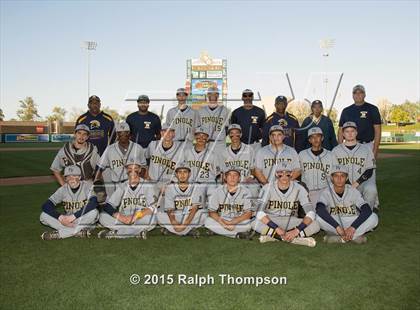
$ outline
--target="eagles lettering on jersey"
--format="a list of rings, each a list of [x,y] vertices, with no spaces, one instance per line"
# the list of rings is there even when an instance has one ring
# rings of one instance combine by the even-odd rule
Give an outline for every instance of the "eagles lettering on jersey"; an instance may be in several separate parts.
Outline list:
[[[286,161],[288,162],[292,162],[292,159],[288,158],[267,158],[263,160],[264,164],[264,168],[272,167],[273,166],[278,165],[278,164]]]
[[[217,212],[226,213],[240,213],[242,212],[244,208],[244,204],[243,203],[241,204],[236,203],[234,204],[223,203],[219,203]]]
[[[357,215],[357,213],[356,209],[354,205],[351,206],[337,205],[336,206],[331,208],[330,210],[330,214],[333,215],[347,215],[345,216],[352,215]]]
[[[72,213],[72,214],[76,212],[86,206],[88,199],[83,199],[85,200],[77,201],[63,201],[63,207],[67,214],[68,212],[68,214]]]

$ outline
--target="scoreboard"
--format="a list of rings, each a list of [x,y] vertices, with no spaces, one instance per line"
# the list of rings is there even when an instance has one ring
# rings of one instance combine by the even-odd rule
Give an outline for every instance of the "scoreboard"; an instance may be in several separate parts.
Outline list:
[[[220,93],[219,99],[225,106],[227,99],[227,59],[214,59],[209,56],[207,52],[202,52],[199,59],[187,59],[187,69],[186,88],[190,94],[190,103],[193,107],[197,108],[206,103],[206,92],[209,87],[217,87]]]

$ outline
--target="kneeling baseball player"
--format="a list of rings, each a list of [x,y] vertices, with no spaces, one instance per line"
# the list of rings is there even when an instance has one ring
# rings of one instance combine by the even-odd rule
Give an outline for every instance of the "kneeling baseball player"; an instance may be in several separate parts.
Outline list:
[[[204,199],[204,193],[199,184],[193,184],[189,183],[191,171],[187,163],[182,162],[175,168],[175,173],[178,183],[171,183],[166,189],[166,194],[164,212],[157,212],[158,223],[163,227],[162,233],[165,235],[171,233],[182,236],[188,235],[197,238],[199,237],[199,232],[196,228],[203,226],[204,222],[204,215],[202,207]]]
[[[254,230],[261,234],[260,242],[280,240],[297,244],[300,244],[312,247],[316,245],[315,239],[309,237],[317,233],[320,229],[318,222],[315,219],[315,213],[313,207],[308,198],[308,193],[305,188],[296,182],[291,180],[293,169],[288,163],[284,162],[279,164],[276,170],[276,175],[277,179],[275,182],[266,184],[263,188],[260,198],[260,206],[257,212],[257,219],[254,223]],[[304,209],[305,215],[304,219],[298,218],[298,212],[299,204]]]
[[[86,238],[90,237],[90,230],[94,225],[98,218],[97,204],[97,197],[93,195],[91,182],[81,181],[81,169],[74,165],[65,167],[64,174],[65,184],[60,187],[43,205],[40,220],[42,224],[52,227],[55,231],[46,231],[40,236],[44,240],[62,239],[74,236],[81,238]],[[60,214],[56,209],[56,205],[61,203],[64,205],[65,214]]]
[[[324,189],[320,196],[316,209],[317,215],[317,219],[322,229],[328,234],[324,237],[324,241],[328,243],[344,243],[350,241],[357,243],[364,243],[368,240],[364,234],[374,229],[378,224],[378,216],[374,213],[369,205],[363,198],[361,194],[357,189],[346,183],[348,178],[348,171],[346,167],[342,165],[334,165],[331,172],[331,176],[333,187]]]
[[[104,208],[104,212],[100,212],[99,223],[111,231],[103,230],[98,233],[98,238],[104,238],[108,239],[136,237],[140,239],[147,239],[147,232],[155,228],[156,224],[156,207],[157,197],[153,194],[154,190],[150,183],[146,183],[140,176],[142,165],[136,158],[129,158],[126,163],[126,167],[128,176],[128,180],[117,188],[117,190],[108,198]]]
[[[251,215],[252,217],[251,192],[244,185],[239,183],[241,176],[241,170],[234,166],[226,166],[228,167],[225,172],[225,180],[226,184],[218,186],[210,198],[208,209],[209,214],[205,221],[205,227],[211,231],[217,234],[232,238],[247,239],[251,239]]]

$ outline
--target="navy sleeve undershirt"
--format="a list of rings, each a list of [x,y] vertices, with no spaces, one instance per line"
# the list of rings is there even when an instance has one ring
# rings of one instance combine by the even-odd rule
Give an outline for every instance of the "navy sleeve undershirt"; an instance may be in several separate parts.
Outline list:
[[[43,212],[44,212],[52,217],[56,218],[57,220],[60,215],[60,213],[58,213],[55,207],[55,205],[52,201],[48,199],[42,206],[42,208]]]
[[[339,226],[341,226],[335,220],[328,212],[326,208],[326,205],[320,202],[319,201],[316,205],[316,212],[318,216],[319,216],[325,221],[333,227],[335,228]]]
[[[79,210],[73,214],[76,218],[78,218],[83,215],[86,214],[96,208],[98,204],[96,196],[90,198],[86,206],[83,208]]]
[[[358,217],[358,218],[350,225],[356,229],[363,223],[367,220],[367,219],[372,213],[372,211],[369,205],[366,203],[367,204],[363,204],[360,209],[360,213]]]

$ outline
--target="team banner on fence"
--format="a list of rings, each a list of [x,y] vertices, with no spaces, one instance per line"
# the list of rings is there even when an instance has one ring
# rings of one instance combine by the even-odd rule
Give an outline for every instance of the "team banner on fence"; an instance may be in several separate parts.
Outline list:
[[[6,143],[15,142],[21,143],[38,142],[49,142],[49,135],[47,134],[5,134],[5,141]]]
[[[70,142],[73,138],[73,134],[52,134],[51,137],[51,142]]]

